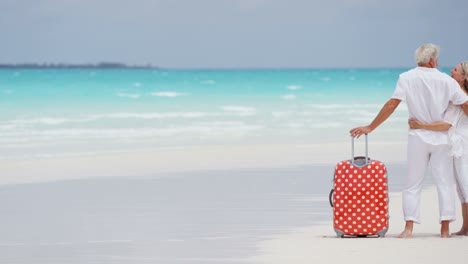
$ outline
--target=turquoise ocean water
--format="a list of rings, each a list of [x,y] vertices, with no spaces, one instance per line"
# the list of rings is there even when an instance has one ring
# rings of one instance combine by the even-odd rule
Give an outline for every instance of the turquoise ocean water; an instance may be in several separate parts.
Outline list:
[[[347,131],[352,127],[369,123],[385,101],[391,96],[399,74],[408,69],[303,69],[271,70],[179,70],[125,69],[120,70],[68,69],[8,69],[0,71],[0,159],[89,154],[97,152],[213,145],[288,143],[309,144],[347,140]],[[386,140],[402,140],[395,132],[405,128],[407,116],[406,108],[402,105],[380,131],[379,136]]]

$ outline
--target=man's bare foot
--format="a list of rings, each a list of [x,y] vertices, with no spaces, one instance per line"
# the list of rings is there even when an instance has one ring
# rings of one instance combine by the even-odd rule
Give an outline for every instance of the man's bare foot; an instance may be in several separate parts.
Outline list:
[[[400,238],[411,238],[412,236],[413,227],[414,223],[413,221],[408,220],[407,222],[406,220],[404,231],[397,237]]]
[[[397,237],[400,238],[411,238],[412,236],[412,231],[410,230],[406,230],[406,229]]]

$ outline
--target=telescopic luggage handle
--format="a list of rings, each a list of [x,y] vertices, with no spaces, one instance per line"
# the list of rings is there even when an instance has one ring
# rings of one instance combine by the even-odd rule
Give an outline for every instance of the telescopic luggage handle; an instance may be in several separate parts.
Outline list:
[[[354,137],[351,137],[352,145],[352,151],[351,161],[350,159],[351,164],[358,167],[362,167],[367,165],[369,164],[368,149],[368,134],[365,134],[365,157],[361,156],[354,157]]]

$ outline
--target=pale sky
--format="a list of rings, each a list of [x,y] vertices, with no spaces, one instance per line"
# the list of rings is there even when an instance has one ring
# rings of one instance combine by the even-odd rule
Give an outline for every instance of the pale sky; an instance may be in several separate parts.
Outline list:
[[[0,0],[0,63],[80,63],[119,62],[131,65],[148,63],[165,68],[257,68],[402,67],[414,66],[413,52],[420,44],[429,42],[441,45],[440,66],[452,66],[463,60],[468,60],[468,0],[323,0],[319,1],[313,0]]]

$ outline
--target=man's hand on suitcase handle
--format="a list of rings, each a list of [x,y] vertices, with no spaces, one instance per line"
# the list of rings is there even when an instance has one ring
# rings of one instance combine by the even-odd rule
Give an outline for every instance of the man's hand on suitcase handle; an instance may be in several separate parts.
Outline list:
[[[355,138],[359,138],[362,135],[370,133],[373,130],[369,127],[371,126],[364,126],[360,127],[357,127],[350,130],[350,133],[351,137]]]

